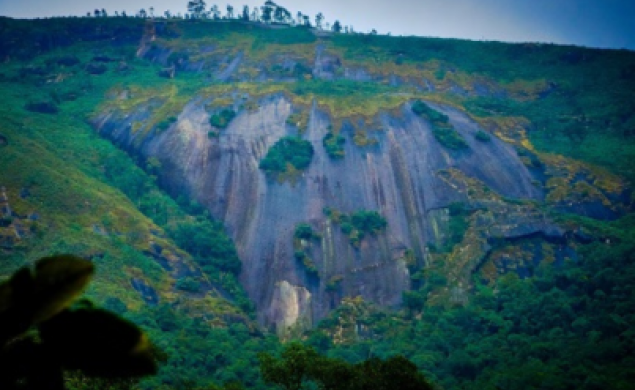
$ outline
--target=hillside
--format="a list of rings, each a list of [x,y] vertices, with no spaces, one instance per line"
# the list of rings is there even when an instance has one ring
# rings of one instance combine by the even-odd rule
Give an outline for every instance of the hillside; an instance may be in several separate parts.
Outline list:
[[[617,300],[626,299],[617,293],[633,282],[629,254],[633,231],[632,161],[635,156],[635,56],[634,52],[536,44],[522,44],[329,33],[306,28],[222,20],[149,20],[130,18],[19,20],[1,18],[0,79],[4,103],[0,109],[0,257],[0,273],[5,276],[23,264],[52,253],[73,253],[93,260],[99,272],[89,296],[147,327],[174,356],[160,377],[145,385],[186,386],[173,382],[176,376],[223,382],[236,379],[253,388],[264,386],[254,370],[257,351],[280,348],[277,339],[303,338],[325,352],[356,361],[373,351],[381,357],[403,352],[437,382],[448,388],[508,383],[502,388],[515,388],[528,357],[542,359],[534,368],[550,378],[562,376],[564,364],[547,360],[547,349],[508,359],[482,358],[508,337],[547,337],[552,348],[559,329],[573,339],[598,331],[598,340],[619,331],[621,345],[602,357],[612,372],[596,369],[598,380],[620,389],[632,373],[622,370],[633,341],[623,306],[597,308],[599,290]],[[597,310],[615,321],[615,328],[598,329],[593,321],[573,326],[577,319]],[[451,350],[440,346],[449,329],[474,339],[471,345],[453,340]],[[584,381],[571,373],[566,383],[539,382],[535,385],[561,389]],[[535,329],[514,323],[529,313],[539,319]],[[540,314],[551,302],[572,312],[566,316],[553,307],[553,315]],[[588,369],[597,358],[584,356],[573,364]],[[625,272],[622,278],[605,266],[612,261]],[[586,296],[584,279],[598,284]],[[178,335],[183,326],[197,336]],[[214,351],[205,359],[192,351]],[[488,365],[510,364],[488,373]],[[488,325],[468,321],[486,316]],[[604,269],[613,278],[596,280]],[[409,334],[419,341],[404,345]]]

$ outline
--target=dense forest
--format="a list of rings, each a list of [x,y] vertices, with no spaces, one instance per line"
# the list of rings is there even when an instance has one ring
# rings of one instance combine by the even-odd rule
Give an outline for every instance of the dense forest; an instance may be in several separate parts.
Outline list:
[[[187,16],[142,10],[135,16],[97,10],[82,18],[55,18],[29,21],[0,18],[0,88],[4,93],[0,122],[0,361],[19,368],[0,378],[1,388],[44,388],[34,377],[52,377],[49,387],[76,390],[295,389],[630,389],[635,381],[635,226],[632,161],[635,156],[635,54],[625,50],[601,50],[544,44],[511,44],[356,33],[351,26],[324,24],[324,16],[295,15],[271,1],[256,10],[210,7],[201,1],[191,1]],[[435,193],[459,189],[425,212],[416,212],[406,173],[423,175],[400,154],[394,138],[419,146],[418,155],[440,154],[453,165],[434,171]],[[498,146],[526,171],[529,185],[517,197],[495,186],[460,163]],[[369,207],[363,190],[344,197],[344,189],[362,181],[369,176],[379,207]],[[294,223],[276,226],[276,216],[255,227],[244,221],[269,209]],[[312,200],[290,211],[306,188],[313,188],[331,204]],[[248,243],[286,250],[248,260]],[[381,187],[380,165],[397,165],[392,188]],[[295,279],[274,280],[254,269],[293,274]],[[132,364],[107,372],[108,357]],[[431,227],[417,230],[412,221],[423,213]],[[47,352],[28,369],[20,365],[38,351]],[[353,169],[347,181],[327,173],[330,166],[337,173]],[[388,288],[379,282],[381,275],[357,276],[375,270],[389,279]],[[412,133],[430,131],[424,147]],[[404,211],[393,211],[391,198],[404,202]],[[400,237],[401,213],[410,231]],[[58,265],[49,256],[74,255]],[[274,194],[271,209],[263,200],[267,191]],[[273,244],[264,241],[268,233],[281,235]],[[225,176],[205,168],[218,165]],[[375,165],[350,167],[356,161]]]

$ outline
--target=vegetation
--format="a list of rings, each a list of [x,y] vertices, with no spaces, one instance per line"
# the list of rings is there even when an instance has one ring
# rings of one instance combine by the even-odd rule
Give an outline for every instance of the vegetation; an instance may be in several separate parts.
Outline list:
[[[387,227],[387,222],[385,218],[380,215],[377,211],[359,210],[351,214],[345,214],[333,209],[326,208],[323,213],[336,223],[340,224],[340,229],[349,239],[352,245],[357,246],[366,234],[375,234],[383,230]]]
[[[481,130],[478,130],[475,134],[475,139],[481,142],[490,142],[491,140],[491,136],[487,133]]]
[[[0,313],[0,360],[4,364],[0,380],[3,389],[31,388],[65,389],[63,370],[77,370],[92,377],[139,377],[156,373],[157,365],[154,349],[144,334],[137,326],[110,312],[93,306],[91,302],[86,300],[71,306],[90,280],[94,270],[92,263],[76,257],[65,255],[40,259],[33,270],[24,266],[8,280],[0,284],[0,298],[2,302]]]
[[[438,142],[447,148],[454,150],[460,150],[469,147],[463,138],[454,128],[449,122],[449,117],[446,115],[431,108],[426,104],[418,99],[412,106],[412,111],[417,115],[424,118],[431,123],[433,133]]]
[[[296,170],[305,170],[310,164],[314,151],[313,147],[310,142],[294,137],[283,137],[278,141],[268,150],[267,154],[260,163],[259,168],[270,174],[275,174],[287,172],[289,164]]]
[[[385,390],[396,388],[410,390],[429,390],[434,389],[419,372],[414,364],[401,356],[392,357],[385,360],[375,358],[356,364],[351,364],[341,359],[320,356],[315,349],[305,346],[300,343],[295,342],[287,345],[277,358],[265,352],[259,355],[260,365],[264,380],[268,383],[274,384],[285,390],[297,390],[308,388],[312,385],[317,388],[337,390],[352,389]]]
[[[379,310],[367,309],[355,311],[363,314],[354,319],[354,323],[363,324],[374,331],[365,338],[339,344],[323,343],[320,351],[333,357],[344,356],[351,362],[362,361],[370,351],[381,358],[401,353],[414,362],[432,382],[449,389],[460,388],[471,389],[494,388],[522,389],[533,388],[583,388],[591,386],[615,389],[628,388],[634,371],[630,361],[635,342],[631,329],[633,296],[627,292],[633,287],[635,271],[632,216],[613,223],[593,223],[596,229],[614,229],[610,245],[603,240],[590,243],[581,247],[579,261],[569,259],[557,267],[546,263],[538,266],[532,278],[522,279],[512,272],[492,284],[479,283],[468,305],[448,307],[430,304],[433,288],[448,288],[447,281],[434,269],[426,270],[421,288],[405,294],[404,302],[415,315],[405,313],[399,318]],[[345,305],[323,322],[309,339],[318,340],[321,335],[333,335],[345,318],[349,318],[350,307]]]
[[[228,109],[223,109],[219,114],[213,114],[210,118],[210,125],[217,128],[221,129],[225,129],[234,118],[236,116],[236,112],[232,108]]]
[[[253,307],[237,279],[242,267],[231,240],[201,205],[184,198],[174,200],[159,188],[160,158],[149,160],[126,154],[95,134],[86,123],[107,108],[129,114],[152,103],[148,121],[132,124],[138,131],[167,130],[193,96],[228,96],[235,91],[255,99],[280,92],[304,109],[314,102],[329,115],[337,129],[343,120],[355,121],[365,128],[380,114],[393,115],[406,102],[415,100],[412,110],[432,123],[435,137],[447,148],[460,150],[467,144],[451,127],[447,117],[416,98],[462,108],[486,130],[474,137],[486,143],[493,134],[516,145],[535,168],[545,168],[548,151],[599,165],[635,182],[632,92],[635,88],[635,58],[630,52],[538,44],[521,45],[373,35],[335,34],[319,38],[301,22],[299,27],[268,28],[227,20],[213,23],[221,11],[204,6],[193,20],[168,19],[157,32],[157,47],[175,49],[171,61],[196,61],[205,46],[218,48],[208,55],[231,58],[240,50],[245,57],[235,82],[209,82],[208,73],[179,72],[173,80],[156,77],[162,66],[135,56],[147,20],[114,16],[102,9],[89,18],[26,20],[1,19],[0,80],[6,103],[0,107],[0,169],[14,215],[0,217],[0,230],[25,217],[25,237],[11,244],[1,243],[0,275],[9,278],[15,270],[51,253],[73,253],[89,259],[103,271],[86,295],[140,327],[169,356],[156,375],[137,382],[107,378],[96,381],[76,372],[65,372],[67,389],[141,389],[234,388],[265,389],[270,385],[327,388],[386,387],[384,374],[390,372],[392,388],[407,388],[390,367],[405,367],[409,385],[420,382],[412,365],[394,355],[405,355],[433,382],[446,389],[602,388],[627,390],[633,384],[633,328],[634,226],[631,215],[610,223],[557,214],[562,223],[591,230],[589,242],[567,242],[576,253],[532,266],[530,276],[517,276],[513,270],[489,280],[478,267],[474,274],[475,291],[466,292],[449,280],[452,273],[443,266],[467,233],[471,215],[465,204],[450,205],[448,244],[432,254],[437,260],[422,270],[410,265],[413,290],[403,293],[404,310],[385,312],[363,302],[342,306],[302,340],[321,354],[295,344],[288,353],[275,337],[255,326]],[[70,350],[95,358],[94,332],[101,332],[106,320],[131,331],[131,324],[86,303],[76,303],[48,320],[29,327],[9,344],[39,348],[50,341],[58,356],[52,361],[46,353],[27,356],[41,379],[58,374],[59,365],[71,358],[53,336],[75,334]],[[268,173],[279,174],[307,168],[314,152],[309,142],[287,137],[272,147],[260,166]],[[350,214],[325,210],[355,246],[366,235],[384,231],[387,222],[379,213],[365,210]],[[343,62],[333,73],[335,80],[312,80],[311,67],[317,41]],[[387,72],[408,81],[399,86],[341,80],[343,67],[362,69],[378,80]],[[1,389],[29,379],[16,366],[20,359],[4,354]],[[322,142],[330,158],[343,157],[343,136],[333,131]],[[341,292],[342,275],[329,276],[325,288],[335,300]],[[219,112],[210,124],[220,130],[234,119],[228,110]],[[411,80],[428,80],[437,92],[419,93],[409,86]],[[304,250],[294,249],[307,272],[317,274],[317,268]],[[465,305],[441,300],[439,290],[467,297]],[[509,246],[512,259],[527,241],[489,243],[494,246]],[[148,301],[132,287],[133,281],[158,295],[156,301]],[[291,68],[275,67],[280,52],[297,64]],[[288,76],[284,83],[255,82],[261,76]],[[289,118],[302,131],[305,127],[305,115]],[[315,233],[302,228],[295,238],[309,239]],[[0,310],[0,335],[10,326]],[[263,64],[268,74],[249,69],[250,63]],[[449,91],[453,85],[466,91],[463,97]],[[337,32],[351,31],[338,22],[332,29]],[[261,20],[247,11],[242,20]],[[50,320],[48,336],[40,332]],[[278,10],[278,18],[289,20],[286,13]],[[270,22],[278,22],[273,7]],[[14,353],[3,344],[2,354]],[[37,281],[38,267],[30,273]],[[488,257],[481,267],[492,266]]]
[[[306,240],[313,238],[313,231],[311,226],[307,224],[300,224],[296,226],[296,227],[294,235],[295,238]]]
[[[343,158],[345,153],[344,149],[345,139],[340,134],[336,135],[331,132],[328,132],[323,139],[323,145],[327,153],[330,158],[335,159]]]

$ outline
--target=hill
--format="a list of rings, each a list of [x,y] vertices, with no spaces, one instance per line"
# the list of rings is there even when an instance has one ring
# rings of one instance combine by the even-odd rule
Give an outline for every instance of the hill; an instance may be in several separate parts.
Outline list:
[[[251,387],[263,386],[254,369],[257,350],[280,348],[272,332],[284,339],[303,336],[326,352],[358,361],[368,351],[384,356],[406,352],[429,375],[448,388],[506,383],[505,389],[523,381],[495,375],[523,371],[526,363],[550,378],[562,377],[565,363],[533,348],[512,359],[484,358],[503,337],[538,337],[553,348],[562,333],[573,340],[597,331],[602,341],[620,328],[620,345],[603,357],[614,372],[594,371],[596,380],[620,388],[630,373],[621,370],[632,344],[623,307],[604,306],[600,313],[614,319],[616,329],[585,320],[599,299],[595,291],[612,296],[631,283],[629,277],[597,280],[597,288],[585,292],[596,270],[608,270],[608,252],[629,276],[628,256],[632,234],[632,194],[635,110],[630,94],[635,86],[635,53],[538,44],[508,44],[425,38],[326,33],[306,28],[223,20],[149,20],[134,18],[81,18],[28,21],[1,19],[0,78],[6,104],[0,108],[1,225],[2,275],[47,254],[69,252],[92,259],[101,271],[90,296],[150,328],[174,356],[160,378],[146,385],[179,385],[174,377],[219,381],[238,379]],[[519,305],[540,311],[551,299],[570,309],[569,317],[540,314],[534,328],[527,328]],[[458,335],[473,335],[474,341],[442,346],[450,323]],[[599,357],[585,356],[571,364],[589,369]],[[565,387],[589,379],[569,375]],[[422,342],[401,345],[410,334]],[[188,336],[176,334],[181,327],[192,329]]]

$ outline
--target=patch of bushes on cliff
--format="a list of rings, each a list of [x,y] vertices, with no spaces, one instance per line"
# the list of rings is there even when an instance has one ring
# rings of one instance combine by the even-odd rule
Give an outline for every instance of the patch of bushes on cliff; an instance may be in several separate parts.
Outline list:
[[[412,110],[416,115],[425,119],[431,123],[434,136],[440,144],[449,149],[456,150],[461,150],[468,147],[468,145],[461,135],[457,132],[449,121],[449,117],[446,115],[433,109],[423,102],[418,99],[412,106]]]
[[[312,238],[313,238],[313,232],[312,228],[309,224],[301,223],[303,224],[298,224],[295,229],[294,236],[295,238],[299,239],[308,240]]]
[[[287,172],[289,164],[296,170],[304,170],[310,165],[314,152],[313,147],[311,143],[298,137],[283,137],[278,141],[268,150],[267,154],[259,164],[259,168],[270,174],[282,173]]]
[[[462,242],[465,234],[469,227],[469,222],[468,218],[470,213],[465,204],[461,202],[453,202],[448,207],[449,222],[448,223],[448,236],[443,246],[440,247],[428,242],[428,249],[433,253],[447,253],[453,250],[454,246]]]
[[[295,258],[302,263],[305,269],[309,274],[314,276],[318,276],[318,270],[315,264],[312,260],[306,253],[300,240],[310,240],[314,238],[319,238],[319,234],[315,233],[310,225],[305,223],[301,223],[296,226],[294,233],[294,246],[295,250],[294,255]]]
[[[329,157],[333,159],[339,159],[344,157],[345,153],[343,145],[344,145],[346,141],[342,136],[338,134],[336,135],[329,131],[323,139],[323,145]]]
[[[339,224],[341,230],[349,239],[352,245],[357,247],[366,234],[375,234],[383,230],[387,227],[387,220],[376,211],[363,210],[359,210],[351,214],[346,214],[342,213],[337,210],[329,208],[324,208],[324,214],[334,222]]]
[[[490,142],[491,140],[491,136],[487,133],[481,130],[478,130],[475,134],[475,139],[481,142]]]
[[[160,131],[164,131],[168,129],[173,123],[177,122],[177,118],[175,116],[171,116],[165,120],[161,121],[157,126],[157,127]]]
[[[212,115],[209,121],[210,125],[216,128],[225,129],[229,124],[236,116],[236,112],[230,108],[226,108],[228,109],[223,109],[220,113]]]

